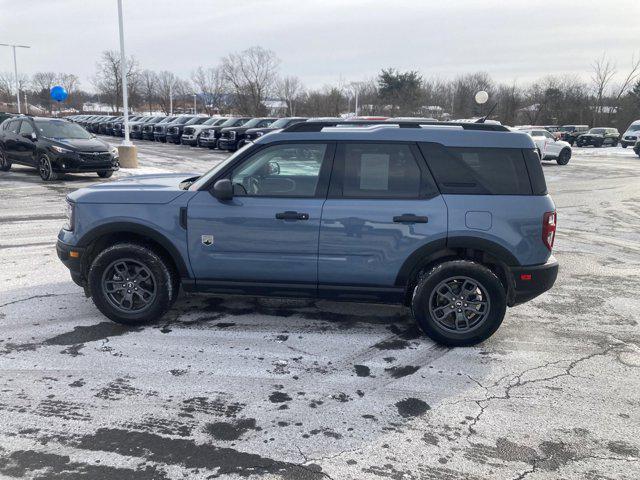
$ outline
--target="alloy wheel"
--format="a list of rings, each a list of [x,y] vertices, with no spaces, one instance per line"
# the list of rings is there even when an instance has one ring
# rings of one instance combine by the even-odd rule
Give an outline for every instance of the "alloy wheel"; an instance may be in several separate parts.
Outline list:
[[[433,320],[446,330],[458,332],[468,332],[476,329],[482,325],[488,317],[490,309],[490,301],[486,289],[476,280],[463,276],[449,277],[438,284],[431,294],[429,302],[429,313]]]
[[[156,299],[157,283],[155,277],[149,268],[137,260],[127,258],[114,261],[105,269],[102,278],[102,289],[107,299],[112,306],[123,313],[137,313],[147,308]]]
[[[42,179],[46,180],[50,178],[51,174],[51,167],[52,169],[49,159],[45,156],[44,156],[40,158],[38,170]]]

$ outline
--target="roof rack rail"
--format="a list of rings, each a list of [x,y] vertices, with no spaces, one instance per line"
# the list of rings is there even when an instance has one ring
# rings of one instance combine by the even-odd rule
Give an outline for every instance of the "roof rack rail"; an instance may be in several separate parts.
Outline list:
[[[379,125],[391,127],[395,127],[396,125],[400,128],[420,128],[423,126],[458,126],[466,130],[497,131],[510,131],[507,127],[501,125],[481,123],[453,122],[423,122],[401,121],[395,122],[391,121],[365,120],[346,120],[342,121],[311,121],[303,122],[291,125],[283,129],[282,132],[292,133],[303,132],[320,132],[325,128],[341,126],[377,126]]]

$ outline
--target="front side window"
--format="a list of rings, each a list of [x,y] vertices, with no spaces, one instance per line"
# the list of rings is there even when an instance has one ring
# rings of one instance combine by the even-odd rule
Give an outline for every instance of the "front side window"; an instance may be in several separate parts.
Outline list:
[[[382,143],[358,144],[341,144],[339,154],[344,160],[343,191],[343,197],[371,197],[416,198],[420,195],[421,177],[421,171],[410,147],[405,144]]]
[[[18,129],[21,122],[20,120],[13,120],[8,123],[7,130],[13,133],[18,133]]]
[[[315,197],[320,176],[321,168],[324,162],[328,144],[320,143],[295,143],[274,145],[260,150],[246,160],[232,172],[232,181],[234,188],[234,195],[245,196]]]
[[[35,132],[30,122],[26,121],[22,121],[19,133],[22,134],[20,135],[25,134],[29,135]]]

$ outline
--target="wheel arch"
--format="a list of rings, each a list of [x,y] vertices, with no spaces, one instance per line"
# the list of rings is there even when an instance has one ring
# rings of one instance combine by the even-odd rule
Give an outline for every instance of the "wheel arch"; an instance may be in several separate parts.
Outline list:
[[[451,260],[467,259],[481,264],[488,268],[497,275],[504,287],[508,299],[511,298],[514,287],[512,277],[510,273],[510,266],[520,266],[520,261],[504,247],[492,241],[473,237],[450,237],[445,241],[444,239],[426,244],[414,251],[404,262],[396,278],[395,285],[405,289],[405,304],[409,303],[415,286],[421,273],[441,263]]]
[[[165,259],[180,277],[187,278],[191,276],[187,263],[178,249],[166,236],[150,227],[132,222],[117,222],[96,227],[83,235],[78,242],[78,246],[87,249],[83,259],[83,274],[85,274],[92,260],[104,247],[118,242],[129,241],[146,245],[152,248]]]

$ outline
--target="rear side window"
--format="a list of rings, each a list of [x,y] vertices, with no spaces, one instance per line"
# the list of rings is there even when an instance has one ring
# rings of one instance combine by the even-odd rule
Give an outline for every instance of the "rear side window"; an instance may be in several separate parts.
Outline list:
[[[396,143],[376,143],[366,144],[348,143],[340,146],[339,154],[344,158],[343,197],[367,197],[416,198],[420,196],[420,192],[422,175],[416,159],[408,145]]]
[[[446,194],[522,195],[532,195],[532,190],[522,150],[518,149],[492,148],[445,147],[441,144],[431,143],[421,143],[420,148],[439,187],[441,193]]]

